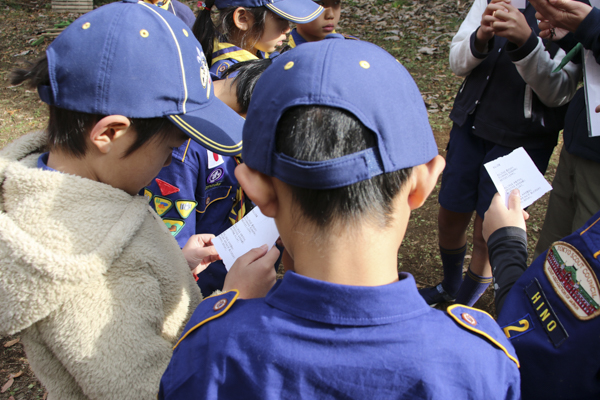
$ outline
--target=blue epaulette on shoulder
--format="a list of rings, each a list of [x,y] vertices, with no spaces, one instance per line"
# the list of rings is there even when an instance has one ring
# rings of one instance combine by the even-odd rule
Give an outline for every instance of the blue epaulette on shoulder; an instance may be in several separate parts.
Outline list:
[[[487,313],[481,310],[459,304],[454,304],[446,309],[449,316],[457,323],[466,329],[483,337],[488,341],[503,351],[510,359],[516,363],[517,367],[521,367],[513,347],[509,345],[508,340],[500,329],[496,321]],[[495,330],[500,333],[498,335],[494,334]]]
[[[226,313],[236,301],[239,295],[238,290],[233,290],[227,292],[205,298],[196,309],[186,326],[184,332],[179,340],[174,346],[173,350],[192,332],[206,323],[219,317]]]

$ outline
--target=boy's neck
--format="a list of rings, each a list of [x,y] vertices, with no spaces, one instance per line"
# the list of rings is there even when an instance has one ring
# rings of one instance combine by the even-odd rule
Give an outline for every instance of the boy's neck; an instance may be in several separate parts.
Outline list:
[[[295,237],[290,250],[293,254],[295,272],[311,278],[338,284],[358,286],[379,286],[398,281],[398,250],[404,235],[410,213],[407,209],[405,215],[397,215],[397,219],[405,220],[403,225],[396,221],[386,228],[375,227],[371,224],[359,224],[346,226],[328,233],[327,237],[317,242],[311,234],[303,235],[301,228],[292,233]]]
[[[98,181],[98,178],[91,167],[89,165],[86,157],[79,158],[71,156],[68,156],[60,152],[50,150],[47,163],[48,167],[60,172],[78,176],[93,180]]]

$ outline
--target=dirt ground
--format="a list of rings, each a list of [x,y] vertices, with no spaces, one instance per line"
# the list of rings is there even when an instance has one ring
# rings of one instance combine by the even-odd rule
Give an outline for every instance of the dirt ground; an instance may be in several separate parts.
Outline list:
[[[344,0],[339,32],[349,33],[384,47],[404,64],[417,82],[427,106],[440,154],[444,155],[450,128],[448,115],[461,78],[454,76],[449,69],[447,61],[450,41],[470,6],[470,2],[447,0],[404,0],[392,1],[374,0],[358,1]],[[21,66],[24,61],[33,60],[42,55],[52,38],[49,31],[64,23],[75,19],[78,14],[52,13],[49,0],[32,1],[26,0],[0,0],[0,148],[21,135],[36,129],[43,129],[47,113],[45,105],[39,100],[36,91],[22,86],[12,87],[8,81],[9,71]],[[399,270],[413,273],[419,287],[434,285],[440,282],[443,276],[437,242],[438,182],[435,191],[423,206],[413,213],[406,236],[398,255]],[[47,394],[32,373],[18,336],[0,338],[0,399],[44,399]],[[547,195],[529,208],[530,218],[528,222],[529,248],[533,250],[542,225],[547,205]],[[493,293],[489,288],[476,305],[494,316]],[[555,150],[546,175],[547,181],[552,181],[558,160],[559,145]]]

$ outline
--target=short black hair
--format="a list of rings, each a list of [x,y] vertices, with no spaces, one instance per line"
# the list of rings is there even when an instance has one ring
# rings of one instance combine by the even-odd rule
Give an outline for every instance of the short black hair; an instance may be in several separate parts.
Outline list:
[[[49,105],[49,119],[46,131],[48,136],[47,145],[49,150],[58,150],[72,156],[80,158],[85,156],[87,150],[86,143],[86,137],[95,124],[102,119],[105,115],[92,114],[63,109],[55,106]],[[167,118],[129,118],[132,126],[137,134],[135,142],[130,146],[124,156],[128,156],[140,148],[151,139],[164,140],[179,129]],[[15,85],[28,81],[28,87],[35,88],[40,85],[50,85],[47,59],[45,55],[33,63],[28,63],[29,68],[13,70],[10,77],[11,84]]]
[[[276,147],[277,151],[293,158],[306,161],[322,161],[337,158],[376,146],[376,137],[354,114],[342,109],[317,105],[295,106],[285,111],[277,125],[276,136]],[[298,204],[303,216],[321,229],[330,227],[338,223],[346,224],[368,218],[381,227],[389,226],[391,216],[393,212],[393,201],[412,172],[412,167],[380,175],[340,188],[322,190],[301,188],[290,185],[294,201]]]
[[[262,74],[272,63],[272,59],[269,58],[265,59],[260,59],[241,62],[234,64],[227,69],[223,75],[223,79],[227,78],[236,72],[233,81],[236,85],[236,95],[238,104],[240,108],[239,112],[246,113],[248,110],[252,94],[256,85],[256,83]]]

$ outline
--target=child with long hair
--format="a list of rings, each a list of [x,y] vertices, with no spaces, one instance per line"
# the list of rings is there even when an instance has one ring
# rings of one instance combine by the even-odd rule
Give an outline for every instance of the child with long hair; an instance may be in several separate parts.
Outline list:
[[[269,54],[273,52],[285,41],[290,30],[289,21],[299,24],[314,21],[323,11],[323,7],[310,0],[208,0],[199,4],[202,9],[198,15],[193,28],[193,33],[202,45],[210,69],[212,80],[219,80],[227,69],[235,63],[261,58],[268,58]],[[214,5],[219,11],[218,22],[214,23],[211,17],[211,10]]]

